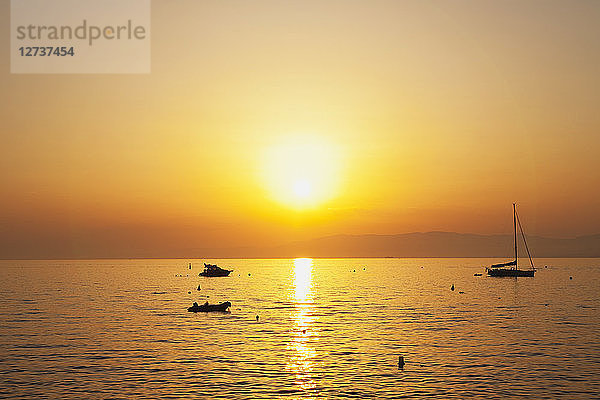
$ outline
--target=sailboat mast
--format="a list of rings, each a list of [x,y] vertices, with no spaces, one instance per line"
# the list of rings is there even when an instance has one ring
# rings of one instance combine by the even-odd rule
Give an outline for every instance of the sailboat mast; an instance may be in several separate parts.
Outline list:
[[[514,235],[514,239],[515,259],[515,269],[518,269],[518,264],[517,259],[518,261],[517,246],[517,236],[516,217],[516,206],[514,202],[513,205],[513,221]]]
[[[529,250],[528,247],[526,239],[518,214],[516,214],[518,226],[521,233],[530,262],[531,267],[534,271],[535,270],[535,266],[534,266],[532,258]]]

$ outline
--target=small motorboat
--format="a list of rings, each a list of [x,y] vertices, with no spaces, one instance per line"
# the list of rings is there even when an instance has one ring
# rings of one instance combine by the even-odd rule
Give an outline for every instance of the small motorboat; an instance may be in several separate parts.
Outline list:
[[[192,306],[187,309],[188,312],[227,312],[231,305],[232,304],[228,301],[222,303],[216,304],[210,304],[207,302],[202,305],[198,305],[195,301]]]
[[[221,277],[228,276],[234,270],[227,270],[219,267],[215,264],[210,264],[204,263],[205,267],[203,271],[199,273],[199,276],[210,277]]]

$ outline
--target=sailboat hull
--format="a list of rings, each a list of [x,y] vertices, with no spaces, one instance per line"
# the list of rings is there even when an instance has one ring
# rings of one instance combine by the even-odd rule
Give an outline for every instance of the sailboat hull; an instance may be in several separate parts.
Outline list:
[[[524,270],[505,268],[486,268],[488,276],[497,277],[534,277],[535,270]]]

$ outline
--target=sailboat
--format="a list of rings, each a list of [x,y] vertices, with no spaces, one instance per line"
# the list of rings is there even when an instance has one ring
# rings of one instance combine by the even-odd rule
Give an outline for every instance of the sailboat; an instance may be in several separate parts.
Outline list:
[[[513,217],[514,239],[514,245],[515,257],[514,261],[505,262],[505,263],[494,264],[489,267],[486,267],[487,275],[494,277],[533,277],[536,270],[534,266],[532,258],[530,254],[524,233],[516,210],[516,204],[513,202]],[[518,254],[517,225],[518,225],[530,262],[530,269],[519,269],[518,264]]]

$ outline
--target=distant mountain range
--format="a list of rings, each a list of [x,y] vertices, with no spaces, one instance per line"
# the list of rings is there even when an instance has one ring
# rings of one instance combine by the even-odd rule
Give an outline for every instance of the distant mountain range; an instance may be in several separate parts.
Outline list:
[[[266,247],[238,247],[206,248],[198,247],[182,249],[165,249],[156,244],[154,247],[124,242],[110,243],[104,246],[92,246],[87,242],[80,246],[66,246],[60,242],[47,244],[30,252],[25,249],[12,249],[10,245],[0,246],[0,259],[58,259],[145,258],[199,258],[203,259],[228,258],[284,258],[307,257],[330,258],[371,257],[466,257],[512,259],[514,252],[513,235],[484,235],[447,232],[416,232],[403,234],[387,235],[368,234],[364,235],[336,235]],[[561,239],[533,236],[526,236],[533,258],[572,257],[600,257],[600,234],[565,239]],[[526,257],[526,252],[521,238],[518,251],[521,257]]]
[[[335,235],[304,241],[300,241],[273,247],[246,247],[198,250],[197,257],[226,258],[265,258],[312,257],[480,257],[501,257],[510,259],[514,253],[513,240],[512,235],[483,235],[433,231],[390,235]],[[552,257],[600,257],[600,234],[566,239],[560,239],[535,236],[527,236],[527,242],[533,257],[541,258]],[[526,257],[526,251],[521,239],[519,243],[519,257]]]

